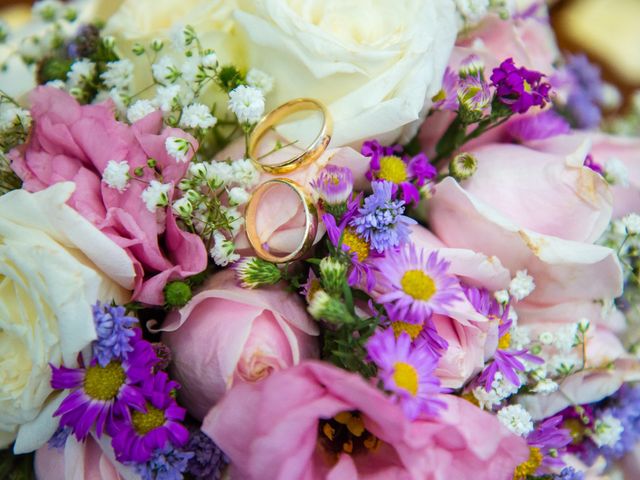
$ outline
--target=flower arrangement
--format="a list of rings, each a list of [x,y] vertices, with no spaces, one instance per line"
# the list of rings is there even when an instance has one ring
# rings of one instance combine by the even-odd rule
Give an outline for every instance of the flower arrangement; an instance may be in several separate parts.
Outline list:
[[[0,472],[13,478],[130,480],[358,478],[572,480],[640,475],[639,357],[640,141],[619,134],[636,130],[638,112],[621,118],[607,115],[617,99],[586,57],[560,55],[542,2],[463,1],[397,2],[290,1],[42,0],[34,4],[32,24],[19,31],[0,30],[0,37],[12,53],[0,82],[0,443]]]

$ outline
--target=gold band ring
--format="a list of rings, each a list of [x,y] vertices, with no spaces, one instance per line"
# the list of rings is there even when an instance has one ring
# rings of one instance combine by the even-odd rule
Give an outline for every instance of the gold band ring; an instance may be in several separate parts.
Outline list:
[[[274,263],[283,263],[299,259],[311,248],[317,232],[318,224],[318,215],[316,206],[310,196],[301,185],[289,179],[283,178],[275,178],[267,181],[258,186],[253,193],[246,207],[245,215],[246,221],[246,233],[250,244],[255,251],[257,256],[262,259]],[[283,185],[289,187],[297,194],[301,201],[304,208],[305,224],[303,237],[299,245],[293,252],[280,256],[275,255],[269,252],[264,246],[257,231],[257,210],[261,200],[264,195],[268,190],[277,185]]]
[[[307,98],[298,98],[285,103],[272,111],[262,118],[251,133],[248,144],[249,157],[257,168],[266,173],[279,175],[290,172],[319,158],[325,151],[331,139],[333,124],[331,114],[322,103],[316,100]],[[257,157],[257,149],[261,140],[270,129],[274,127],[283,119],[297,112],[308,110],[317,110],[323,115],[323,121],[320,131],[315,139],[309,147],[298,155],[281,163],[269,165],[260,162],[261,157]]]

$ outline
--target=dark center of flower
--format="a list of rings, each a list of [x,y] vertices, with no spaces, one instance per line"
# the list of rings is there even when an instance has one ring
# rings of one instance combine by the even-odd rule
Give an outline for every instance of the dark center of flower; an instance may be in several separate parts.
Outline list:
[[[319,443],[323,448],[335,461],[340,453],[346,453],[350,455],[355,455],[377,450],[382,442],[379,439],[368,431],[365,427],[361,416],[359,412],[348,412],[344,411],[336,415],[331,419],[321,419],[319,422]]]
[[[120,389],[125,382],[126,376],[122,366],[119,362],[113,361],[104,367],[97,365],[89,367],[86,371],[84,381],[84,390],[87,395],[94,399],[104,401],[113,400],[117,395]]]
[[[407,270],[404,274],[400,281],[403,292],[417,300],[423,301],[427,301],[436,293],[436,285],[432,278],[421,270]]]
[[[156,428],[163,426],[166,419],[163,410],[158,409],[147,403],[146,408],[146,412],[133,411],[132,416],[132,423],[135,430],[139,435],[144,435]]]

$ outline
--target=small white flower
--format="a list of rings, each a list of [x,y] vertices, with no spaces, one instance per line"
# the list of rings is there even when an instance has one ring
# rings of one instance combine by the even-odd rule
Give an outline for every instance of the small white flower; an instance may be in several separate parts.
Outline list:
[[[494,293],[494,297],[499,303],[504,305],[504,304],[508,303],[510,298],[509,293],[507,290],[499,290],[495,292]]]
[[[153,103],[164,112],[167,112],[172,110],[176,102],[180,103],[179,102],[179,98],[181,91],[181,87],[178,85],[172,85],[164,87],[158,87],[156,91],[156,96]]]
[[[487,14],[490,4],[490,0],[455,0],[456,5],[458,12],[467,22],[476,23],[482,19]]]
[[[183,138],[170,136],[165,141],[165,147],[168,154],[178,162],[186,162],[190,146],[189,142]]]
[[[39,17],[43,20],[47,22],[52,22],[59,18],[64,7],[64,5],[61,1],[57,0],[41,0],[34,4],[32,11],[33,15]]]
[[[127,112],[127,118],[132,124],[141,119],[154,112],[156,109],[152,102],[149,100],[144,99],[142,100],[138,100],[132,104],[129,108]]]
[[[65,82],[61,81],[63,80],[55,79],[57,80],[53,80],[46,82],[46,86],[56,88],[60,90],[64,90],[66,86]]]
[[[141,197],[147,208],[152,213],[156,211],[157,207],[162,207],[168,205],[168,195],[171,188],[171,184],[164,184],[156,180],[151,180],[149,186],[142,192]]]
[[[201,64],[206,68],[207,68],[211,69],[216,67],[218,63],[218,58],[216,54],[212,52],[205,54],[201,59]]]
[[[127,161],[119,161],[109,160],[103,172],[102,179],[107,185],[109,187],[117,190],[121,192],[125,191],[128,185],[129,179],[129,165]]]
[[[539,334],[539,341],[544,345],[550,345],[553,343],[554,339],[554,335],[552,332],[548,331],[544,331]]]
[[[229,198],[230,205],[236,206],[243,205],[249,201],[250,195],[247,191],[240,187],[235,187],[230,190],[228,194]]]
[[[555,335],[555,340],[554,344],[559,350],[565,353],[571,351],[575,343],[576,337],[578,330],[578,323],[571,324],[565,325],[556,330]]]
[[[625,187],[628,187],[629,183],[629,175],[628,170],[626,166],[623,161],[616,157],[612,157],[608,159],[605,165],[605,177],[611,184],[618,185]]]
[[[624,428],[620,420],[609,413],[596,420],[593,430],[590,435],[591,439],[595,442],[598,447],[603,447],[605,446],[612,447],[619,441]]]
[[[26,130],[30,128],[32,122],[32,118],[29,112],[12,104],[2,104],[0,108],[0,131],[7,131],[19,126]]]
[[[524,437],[534,430],[533,423],[531,415],[520,405],[511,405],[506,407],[505,407],[498,411],[497,416],[502,424],[515,434]]]
[[[67,75],[68,82],[70,87],[78,87],[91,80],[96,76],[96,67],[95,63],[88,59],[84,58],[75,61],[71,66],[71,68]]]
[[[244,218],[236,207],[226,207],[222,206],[221,210],[228,220],[230,224],[232,236],[236,236],[244,225]]]
[[[132,62],[126,59],[106,63],[106,69],[100,76],[103,81],[108,88],[114,88],[120,90],[127,90],[130,88],[133,77],[133,72],[134,68]]]
[[[523,299],[532,293],[535,288],[535,284],[534,280],[532,276],[528,275],[527,270],[521,270],[516,273],[516,275],[511,281],[509,287],[509,291],[514,298],[518,300],[522,300]]]
[[[188,57],[183,63],[180,69],[181,74],[184,81],[188,84],[194,83],[196,80],[199,72],[199,68],[200,62],[198,58],[194,57]]]
[[[265,99],[261,90],[250,86],[240,85],[229,93],[229,108],[236,116],[239,122],[245,124],[253,124],[258,122],[264,113],[265,105]]]
[[[173,62],[171,58],[167,56],[163,56],[157,62],[152,65],[152,69],[153,77],[158,81],[162,83],[167,81],[173,83],[180,77],[180,73]]]
[[[230,182],[233,178],[233,173],[232,166],[225,162],[217,161],[213,161],[206,164],[207,171],[206,176],[207,181],[213,184],[219,188],[225,185]]]
[[[118,89],[113,88],[106,93],[106,97],[111,99],[115,105],[116,109],[121,115],[125,115],[127,111],[127,107],[126,104],[127,100],[127,96]],[[98,103],[97,96],[92,103]]]
[[[479,386],[474,389],[472,393],[479,403],[480,407],[486,410],[492,409],[495,405],[499,405],[504,400],[517,392],[519,388],[513,384],[503,376],[501,372],[497,372],[491,385],[491,389],[488,393],[484,386]]]
[[[562,375],[574,370],[578,364],[578,360],[575,355],[560,355],[556,354],[551,357],[546,363],[548,370],[554,375]]]
[[[183,217],[189,217],[193,210],[193,206],[187,197],[183,197],[172,203],[172,209],[178,216]]]
[[[629,235],[635,235],[640,234],[640,215],[634,213],[630,213],[621,220],[626,230]]]
[[[246,80],[249,85],[256,88],[260,89],[264,95],[268,94],[273,88],[273,78],[269,75],[261,70],[255,69],[250,69],[246,76]]]
[[[212,127],[217,123],[217,119],[212,115],[209,109],[206,105],[199,103],[193,103],[183,109],[180,124],[184,128],[199,128],[204,129]]]
[[[37,36],[31,36],[21,40],[18,46],[18,53],[24,58],[33,60],[37,60],[43,57],[46,52],[46,48],[38,38]]]
[[[531,343],[530,334],[529,328],[525,326],[512,326],[510,333],[510,343],[513,349],[519,350],[525,347]]]
[[[201,162],[195,163],[196,162],[189,164],[189,173],[192,177],[197,178],[206,178],[207,170],[207,165]]]
[[[240,257],[235,251],[235,247],[233,243],[225,238],[220,232],[214,232],[214,245],[210,250],[210,254],[216,264],[217,265],[223,267],[239,259]]]
[[[534,386],[533,391],[540,394],[547,395],[553,393],[558,390],[559,386],[556,382],[550,379],[543,378]]]
[[[240,159],[234,161],[231,166],[232,168],[232,175],[233,181],[244,187],[249,189],[257,185],[260,179],[260,173],[250,159]]]

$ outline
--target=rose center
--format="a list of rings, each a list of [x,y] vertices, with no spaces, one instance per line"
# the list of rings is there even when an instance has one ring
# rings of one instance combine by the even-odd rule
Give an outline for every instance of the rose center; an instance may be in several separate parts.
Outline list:
[[[534,474],[542,464],[543,456],[539,448],[531,447],[530,450],[530,454],[528,460],[517,467],[514,473],[514,480],[523,480]]]
[[[413,366],[405,362],[395,362],[394,367],[393,380],[397,386],[409,392],[413,397],[418,393],[418,372]]]
[[[393,330],[396,337],[400,336],[401,333],[405,332],[410,336],[412,340],[415,340],[423,330],[423,324],[414,324],[406,322],[400,321],[395,321],[391,323],[391,325]]]
[[[369,244],[355,233],[354,229],[348,228],[344,232],[342,240],[343,244],[348,247],[350,252],[355,253],[359,262],[362,262],[368,258],[369,254]]]
[[[132,423],[135,430],[139,435],[144,435],[156,428],[163,426],[165,422],[165,418],[164,411],[156,408],[149,404],[146,404],[146,412],[133,411],[132,416]]]
[[[99,365],[92,366],[87,369],[84,380],[84,390],[88,396],[98,400],[105,401],[113,400],[117,395],[120,389],[125,382],[126,376],[122,366],[119,362],[112,361],[107,366],[103,367]]]
[[[406,294],[417,300],[427,301],[436,293],[436,285],[432,278],[420,270],[410,270],[405,272],[400,282],[403,290]]]
[[[379,178],[397,184],[405,182],[408,177],[407,167],[404,161],[400,158],[396,156],[385,156],[380,161],[380,169],[376,176]]]

